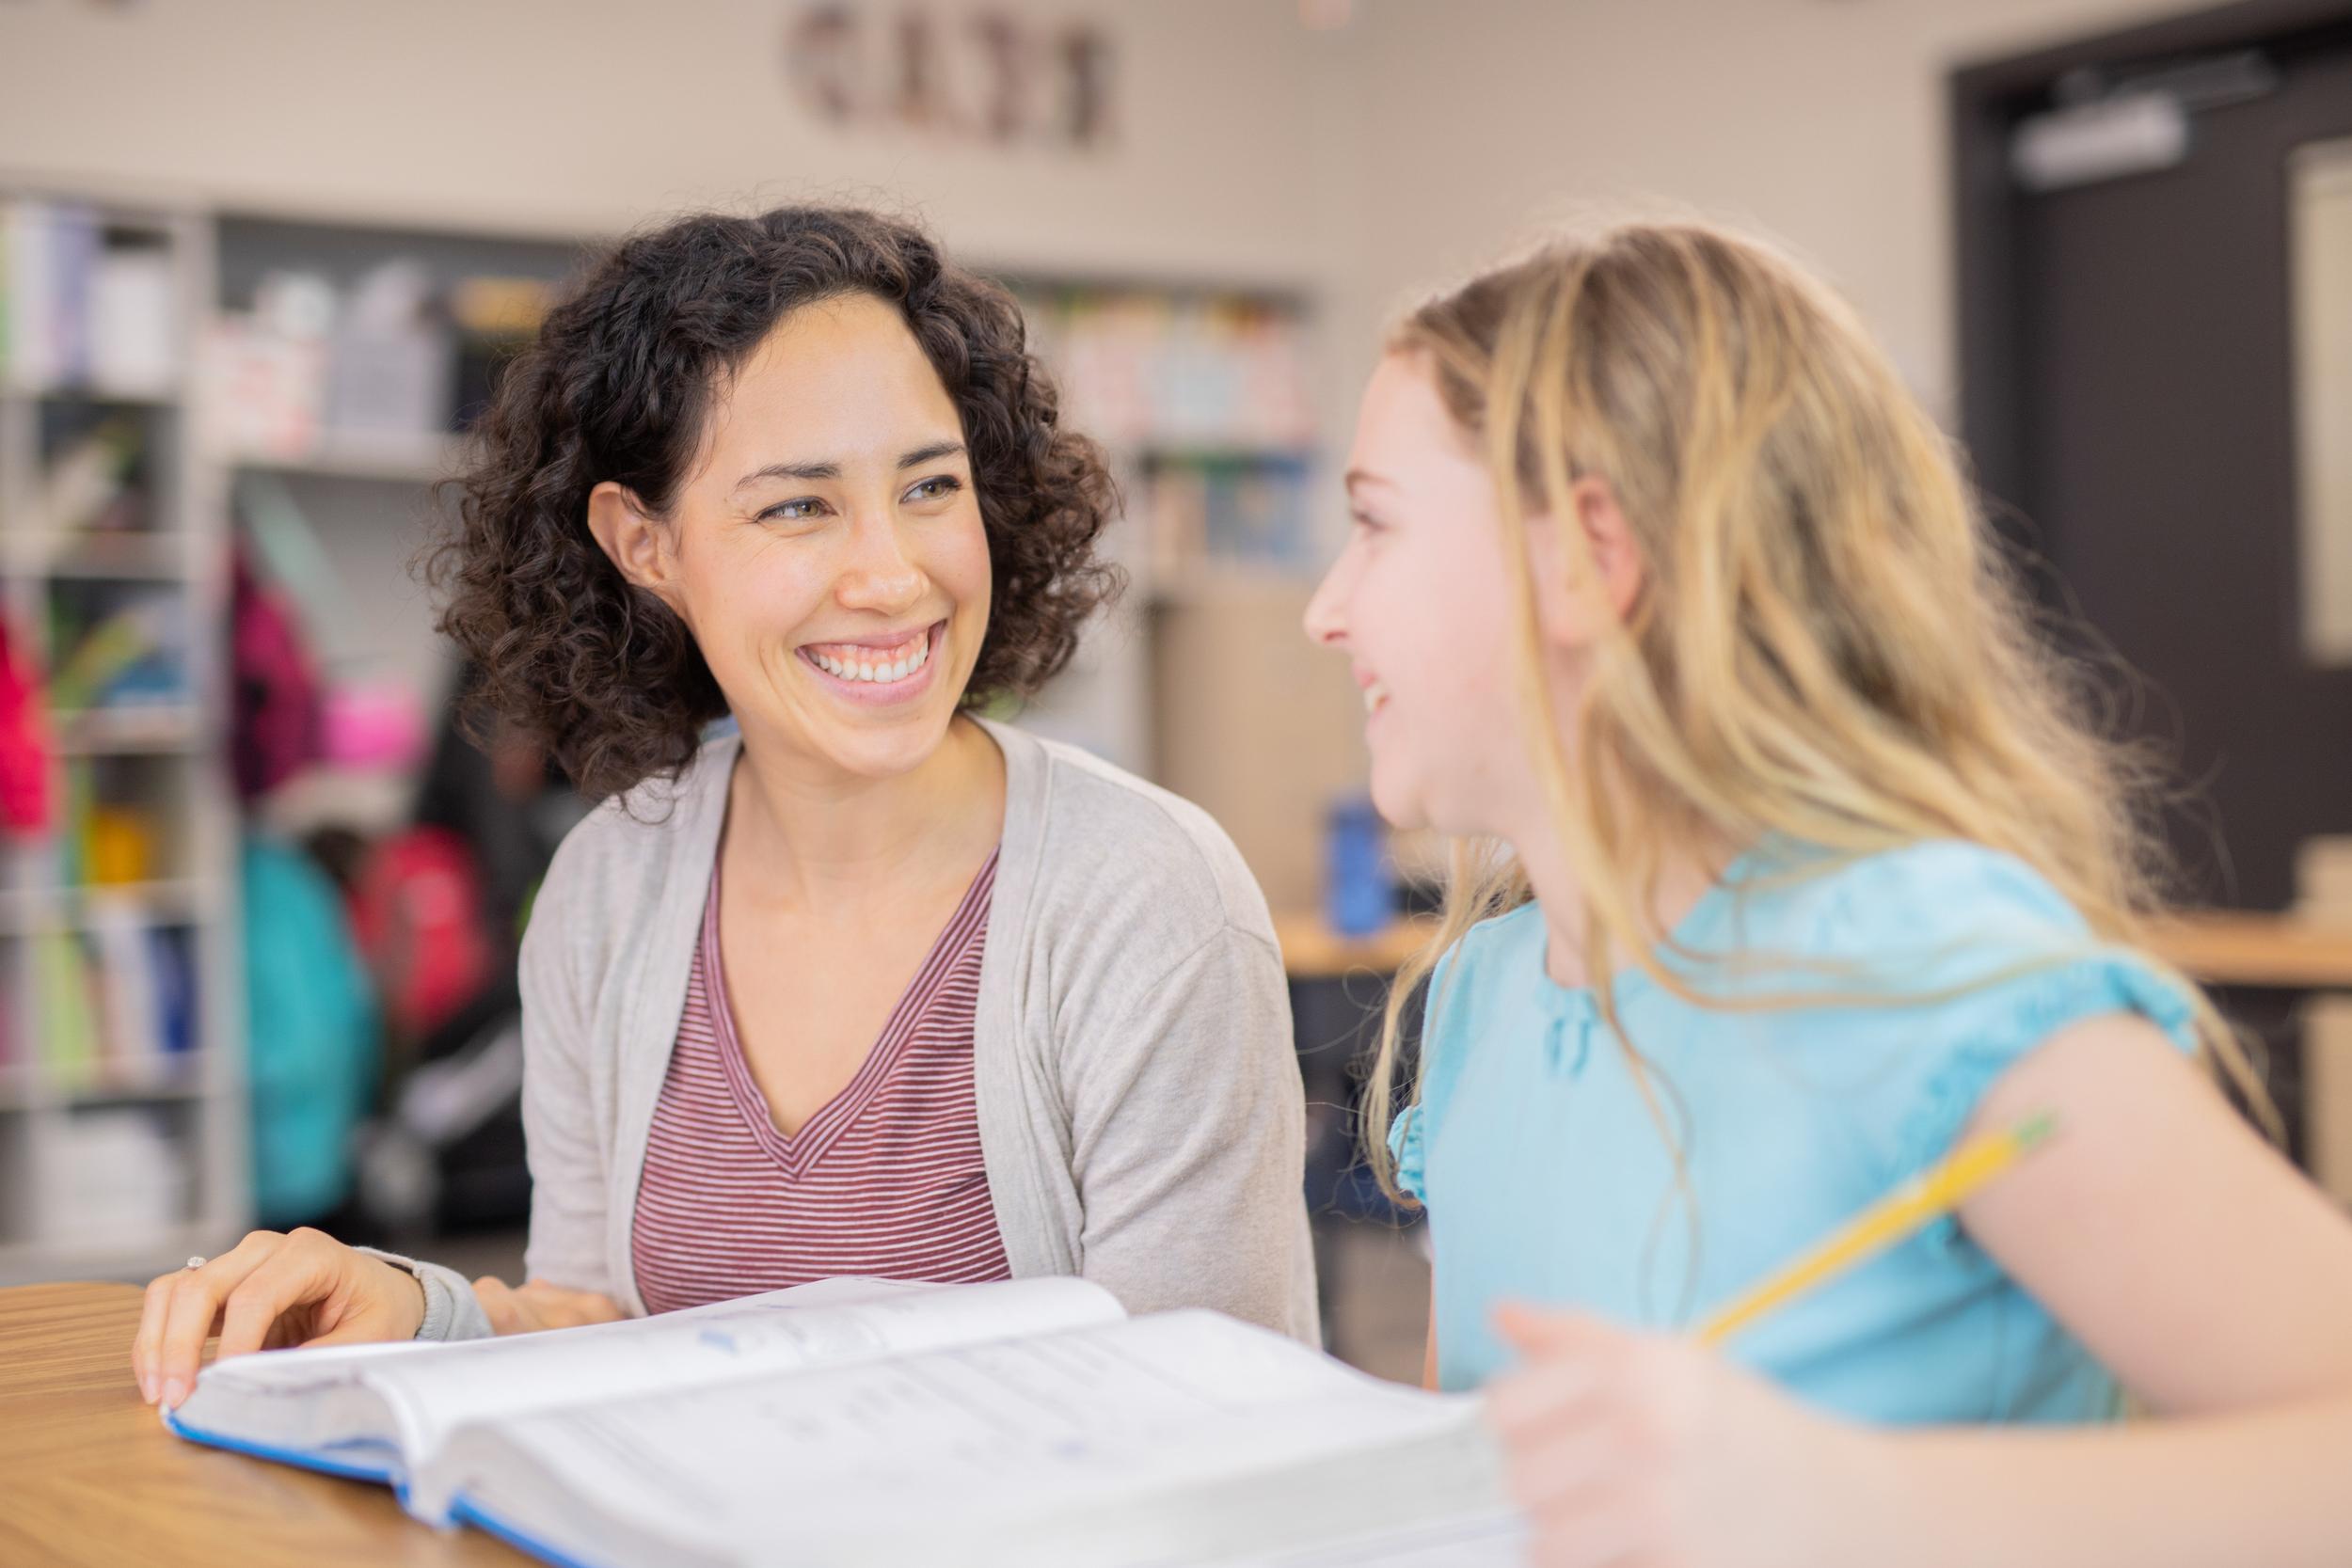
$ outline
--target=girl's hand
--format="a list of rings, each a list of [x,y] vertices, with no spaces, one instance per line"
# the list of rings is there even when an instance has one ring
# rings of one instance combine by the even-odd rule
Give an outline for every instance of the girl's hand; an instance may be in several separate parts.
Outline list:
[[[535,1278],[519,1287],[510,1287],[499,1279],[486,1276],[474,1281],[473,1290],[495,1332],[501,1336],[618,1321],[627,1316],[620,1306],[604,1294],[569,1290]]]
[[[1867,1484],[1873,1440],[1867,1433],[1810,1412],[1765,1382],[1687,1338],[1624,1332],[1585,1316],[1505,1307],[1497,1313],[1497,1329],[1524,1354],[1525,1363],[1490,1387],[1490,1416],[1503,1441],[1514,1493],[1534,1526],[1532,1561],[1549,1568],[1780,1568],[1833,1562],[1831,1525]]]
[[[423,1318],[422,1286],[413,1275],[351,1248],[312,1228],[289,1232],[252,1231],[231,1251],[194,1268],[178,1270],[151,1281],[132,1354],[134,1370],[146,1402],[175,1408],[194,1387],[205,1340],[217,1332],[216,1361],[268,1348],[412,1338]]]

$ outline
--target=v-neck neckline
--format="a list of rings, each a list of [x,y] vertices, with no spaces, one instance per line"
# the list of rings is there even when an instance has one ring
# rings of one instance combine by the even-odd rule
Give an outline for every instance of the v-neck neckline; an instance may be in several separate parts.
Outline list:
[[[726,989],[720,936],[721,864],[714,857],[698,955],[719,1053],[729,1087],[756,1141],[790,1176],[799,1176],[815,1164],[877,1093],[907,1049],[922,1008],[935,991],[938,976],[961,955],[977,904],[988,894],[1002,845],[991,851],[901,993],[854,1075],[790,1134],[777,1127],[771,1108],[752,1072],[739,1036]]]

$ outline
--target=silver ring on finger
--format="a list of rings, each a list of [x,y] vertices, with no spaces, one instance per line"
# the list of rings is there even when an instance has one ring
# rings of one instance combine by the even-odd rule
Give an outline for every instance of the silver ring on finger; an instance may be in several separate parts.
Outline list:
[[[206,1264],[207,1259],[202,1256],[199,1255],[189,1257],[184,1266],[189,1271],[199,1270]]]

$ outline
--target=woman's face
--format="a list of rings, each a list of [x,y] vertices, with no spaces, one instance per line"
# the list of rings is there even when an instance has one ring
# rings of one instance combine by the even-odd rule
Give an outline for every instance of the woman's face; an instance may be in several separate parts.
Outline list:
[[[1348,543],[1313,596],[1305,618],[1310,639],[1349,654],[1365,698],[1372,791],[1376,807],[1394,825],[1464,835],[1502,832],[1514,795],[1530,787],[1511,676],[1509,579],[1501,551],[1498,499],[1487,468],[1446,410],[1423,359],[1393,353],[1381,360],[1364,394],[1346,478],[1353,521]]]
[[[978,657],[992,606],[990,553],[957,407],[896,308],[862,293],[801,308],[784,319],[717,395],[699,466],[680,488],[669,515],[668,599],[685,621],[748,738],[771,742],[855,777],[884,777],[913,769],[940,745]]]

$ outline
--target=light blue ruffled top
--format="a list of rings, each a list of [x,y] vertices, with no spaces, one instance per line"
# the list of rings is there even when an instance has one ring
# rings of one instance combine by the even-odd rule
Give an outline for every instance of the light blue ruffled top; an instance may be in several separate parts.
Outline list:
[[[1435,1321],[1443,1386],[1474,1388],[1509,1361],[1488,1315],[1503,1298],[1575,1307],[1632,1325],[1689,1328],[1949,1149],[1991,1082],[2018,1058],[2074,1021],[2120,1010],[2144,1014],[2183,1050],[2195,1050],[2190,998],[2131,953],[2101,946],[2049,883],[2014,858],[1965,843],[1935,840],[1836,865],[1780,843],[1743,856],[1677,927],[1666,962],[1712,995],[1865,992],[1865,1003],[1727,1012],[1688,1003],[1636,971],[1617,978],[1618,1013],[1683,1141],[1693,1208],[1677,1201],[1674,1164],[1628,1061],[1586,990],[1563,988],[1545,974],[1542,913],[1532,905],[1475,927],[1437,972],[1423,1039],[1429,1064],[1421,1099],[1391,1128],[1403,1184],[1426,1205],[1436,1252]],[[2110,1418],[2119,1396],[2110,1374],[1955,1224],[1947,1220],[1785,1307],[1733,1340],[1729,1354],[1819,1405],[1883,1423],[2073,1421]]]

